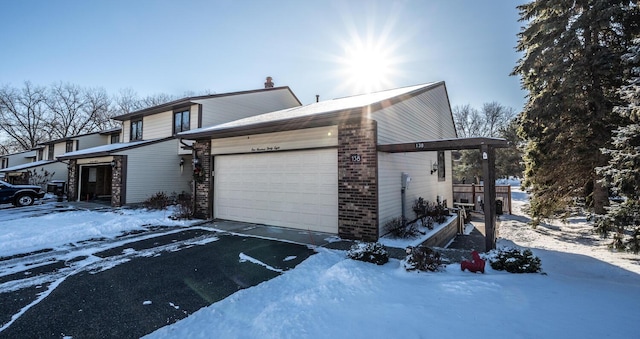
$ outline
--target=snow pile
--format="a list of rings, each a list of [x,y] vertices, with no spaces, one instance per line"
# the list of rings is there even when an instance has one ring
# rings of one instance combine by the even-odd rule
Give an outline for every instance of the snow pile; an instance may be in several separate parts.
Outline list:
[[[18,219],[11,219],[7,212],[7,218],[0,217],[0,257],[8,256],[50,248],[54,248],[68,244],[73,244],[83,241],[102,238],[111,239],[131,231],[146,230],[145,226],[187,226],[194,223],[194,221],[178,221],[168,218],[174,212],[170,209],[163,211],[150,211],[143,209],[119,209],[111,211],[74,211],[51,213]]]

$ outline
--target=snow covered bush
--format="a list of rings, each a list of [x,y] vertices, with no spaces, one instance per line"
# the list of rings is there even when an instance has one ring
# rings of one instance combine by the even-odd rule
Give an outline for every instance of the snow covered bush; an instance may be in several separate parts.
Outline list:
[[[356,242],[347,253],[347,257],[351,259],[361,261],[374,263],[378,265],[383,265],[389,261],[389,256],[386,250],[382,244],[378,243]]]
[[[403,222],[402,217],[398,217],[391,220],[384,224],[384,229],[386,233],[391,235],[391,237],[396,238],[412,238],[418,236],[420,232],[416,224]]]
[[[406,270],[410,271],[414,270],[427,271],[440,271],[444,266],[442,262],[440,253],[425,246],[421,246],[417,247],[409,247],[406,249],[407,255],[402,263]]]
[[[496,270],[504,270],[511,273],[536,273],[541,271],[541,262],[539,258],[533,255],[532,251],[528,249],[522,250],[515,248],[503,248],[501,249],[492,250],[489,255],[489,261],[492,268]]]

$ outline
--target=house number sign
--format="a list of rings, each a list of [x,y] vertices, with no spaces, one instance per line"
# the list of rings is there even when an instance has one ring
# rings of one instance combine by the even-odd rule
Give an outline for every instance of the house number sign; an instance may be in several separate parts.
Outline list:
[[[359,154],[352,154],[351,157],[351,162],[358,163],[362,162],[361,161],[361,155]]]

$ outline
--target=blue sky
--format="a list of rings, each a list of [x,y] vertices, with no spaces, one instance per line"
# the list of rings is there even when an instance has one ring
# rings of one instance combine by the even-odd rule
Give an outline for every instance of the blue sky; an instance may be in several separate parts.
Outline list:
[[[187,91],[220,93],[262,88],[266,76],[272,76],[276,86],[289,86],[304,104],[313,102],[317,93],[322,100],[358,94],[368,90],[386,89],[443,80],[447,85],[451,106],[469,104],[478,108],[485,102],[495,101],[520,111],[525,101],[518,78],[509,75],[519,57],[514,48],[521,25],[515,6],[525,1],[422,0],[408,1],[249,1],[98,0],[18,1],[3,0],[0,13],[0,84],[21,87],[25,80],[43,86],[62,81],[86,87],[103,87],[110,94],[116,94],[120,89],[131,88],[141,96],[159,93],[180,95]],[[358,57],[361,53],[374,60]]]

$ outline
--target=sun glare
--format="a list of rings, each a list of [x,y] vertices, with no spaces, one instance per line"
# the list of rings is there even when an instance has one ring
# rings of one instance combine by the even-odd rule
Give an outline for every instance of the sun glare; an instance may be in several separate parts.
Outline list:
[[[390,82],[394,72],[393,68],[392,57],[386,53],[384,49],[378,46],[356,44],[355,46],[349,46],[345,52],[344,61],[343,65],[347,83],[349,87],[353,87],[356,91],[366,93],[372,92],[381,89]]]
[[[344,29],[340,32],[341,36],[338,40],[340,45],[340,54],[332,56],[338,65],[337,75],[340,79],[341,87],[352,94],[363,94],[391,88],[399,82],[400,68],[404,58],[399,55],[399,49],[406,40],[406,34],[396,34],[394,30],[398,16],[393,11],[384,14],[382,21],[375,11],[366,11],[364,16],[356,17],[349,15],[351,11],[345,10],[343,13]]]

